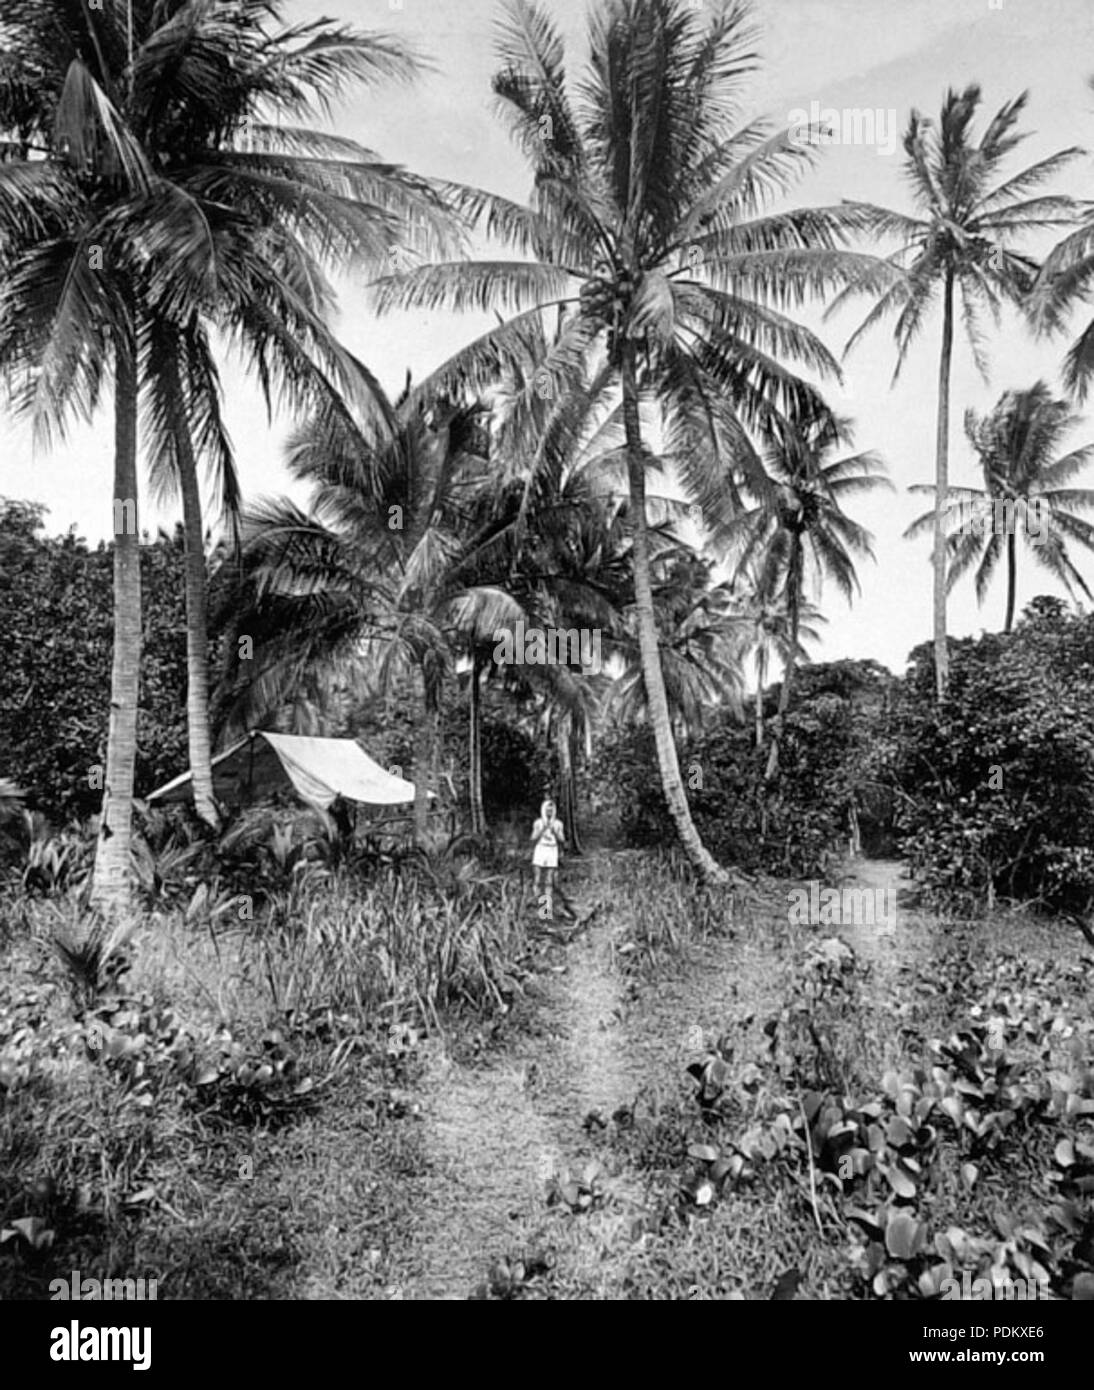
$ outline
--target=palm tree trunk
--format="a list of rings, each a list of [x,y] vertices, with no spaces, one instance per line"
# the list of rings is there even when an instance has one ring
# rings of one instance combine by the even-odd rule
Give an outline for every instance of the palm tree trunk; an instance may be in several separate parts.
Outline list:
[[[443,760],[443,734],[439,694],[430,711],[429,744],[429,787],[435,794],[433,805],[434,810],[439,813],[441,781],[440,772]],[[438,819],[437,826],[442,823]]]
[[[137,380],[133,340],[129,338],[115,348],[115,450],[114,473],[115,517],[122,520],[114,538],[113,571],[114,631],[106,774],[92,884],[92,902],[108,917],[125,916],[132,908],[131,832],[137,735],[141,638],[141,590],[139,522],[137,512]]]
[[[201,500],[191,440],[183,429],[176,439],[184,517],[187,632],[187,715],[189,759],[194,806],[197,815],[213,829],[219,828],[220,819],[214,795],[212,772],[212,742],[209,716],[208,627],[207,613],[208,583],[204,551]]]
[[[645,498],[645,482],[634,346],[630,343],[624,345],[621,368],[624,422],[627,456],[635,599],[641,660],[650,722],[654,735],[664,796],[682,846],[690,862],[706,881],[727,882],[729,877],[704,846],[693,822],[682,781],[672,730],[660,658],[652,592]]]
[[[415,770],[414,783],[415,790],[414,805],[414,838],[417,845],[424,848],[427,844],[428,830],[429,795],[430,787],[429,780],[432,767],[431,732],[433,728],[427,677],[422,672],[422,719],[414,765]]]
[[[480,662],[477,650],[473,649],[470,676],[469,705],[469,797],[472,834],[481,834],[486,827],[482,793],[481,716]]]
[[[419,847],[428,847],[429,835],[430,791],[438,791],[441,750],[441,709],[442,691],[433,675],[422,670],[423,696],[423,715],[418,754],[415,759],[415,798],[414,802],[415,840]]]
[[[570,717],[564,717],[559,723],[557,738],[560,778],[560,797],[561,817],[570,847],[576,853],[583,853],[577,818],[577,801],[573,753],[573,727]]]
[[[1007,546],[1008,581],[1006,615],[1004,631],[1008,634],[1012,632],[1016,597],[1016,560],[1017,550],[1016,546],[1017,536],[1016,532],[1013,528],[1008,536]]]
[[[788,656],[780,691],[780,695],[773,730],[773,734],[765,774],[765,781],[771,781],[778,769],[781,745],[787,709],[796,668],[796,651],[792,649]]]
[[[765,774],[765,781],[771,781],[777,771],[786,718],[798,658],[803,569],[800,537],[795,536],[787,577],[788,609],[790,621],[790,643],[774,725],[772,742]]]
[[[766,660],[762,657],[757,663],[757,681],[755,715],[755,745],[758,750],[763,748],[764,734],[763,697],[766,669]]]
[[[943,294],[943,330],[939,374],[939,390],[936,443],[936,489],[934,523],[933,578],[933,613],[936,698],[940,704],[945,697],[948,678],[947,618],[946,611],[947,587],[945,533],[945,513],[948,496],[948,465],[950,382],[953,338],[953,310],[954,280],[952,271],[947,270]]]

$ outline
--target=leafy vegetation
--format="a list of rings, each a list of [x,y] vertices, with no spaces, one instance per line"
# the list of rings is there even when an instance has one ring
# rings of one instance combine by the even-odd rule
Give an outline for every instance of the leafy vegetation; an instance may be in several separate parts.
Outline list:
[[[989,905],[1003,896],[1085,915],[1094,899],[1087,799],[1091,788],[1091,711],[1088,698],[1091,649],[1090,619],[1069,616],[1057,600],[1039,600],[1012,633],[953,643],[953,686],[944,708],[932,708],[925,692],[931,678],[923,660],[917,660],[895,703],[888,753],[904,850],[917,876],[936,898],[956,903]]]
[[[845,855],[856,822],[875,853],[886,850],[891,834],[892,781],[876,759],[877,723],[898,683],[873,662],[808,666],[800,672],[798,697],[787,718],[778,775],[767,779],[768,754],[756,744],[746,724],[726,717],[684,747],[682,757],[697,820],[705,838],[720,856],[748,869],[810,878]],[[613,788],[620,788],[621,828],[634,844],[663,844],[671,832],[662,801],[649,777],[648,734],[640,730],[627,734],[605,749],[606,776]]]

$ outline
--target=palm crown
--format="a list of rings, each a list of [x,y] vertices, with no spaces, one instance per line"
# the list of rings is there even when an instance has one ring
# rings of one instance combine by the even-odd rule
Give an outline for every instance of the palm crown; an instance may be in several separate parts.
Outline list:
[[[1076,427],[1079,418],[1063,400],[1055,399],[1043,381],[1026,390],[1005,392],[993,410],[983,418],[970,409],[965,418],[966,435],[981,461],[984,486],[951,488],[946,520],[951,529],[947,542],[950,588],[976,564],[975,584],[978,601],[982,603],[1000,560],[1006,554],[1008,574],[1005,631],[1013,627],[1017,577],[1017,537],[1021,535],[1035,560],[1071,592],[1077,588],[1089,596],[1090,590],[1068,554],[1068,540],[1094,550],[1094,527],[1075,513],[1094,508],[1094,490],[1069,486],[1094,455],[1094,443],[1061,453],[1062,440]],[[922,534],[934,520],[931,512],[915,519],[904,534],[910,538]],[[914,485],[911,492],[930,491],[925,485]]]

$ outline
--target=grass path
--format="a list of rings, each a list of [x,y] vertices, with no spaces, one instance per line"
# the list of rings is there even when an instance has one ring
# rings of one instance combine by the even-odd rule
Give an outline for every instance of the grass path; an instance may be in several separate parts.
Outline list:
[[[626,873],[626,857],[603,853],[581,867],[573,895],[579,917],[590,908],[589,884],[596,879],[605,908],[573,943],[551,952],[552,962],[536,984],[532,1025],[509,1043],[502,1055],[460,1065],[437,1043],[422,1088],[430,1171],[422,1185],[415,1229],[395,1275],[403,1298],[466,1299],[494,1259],[517,1247],[544,1217],[545,1182],[562,1168],[581,1168],[595,1150],[582,1122],[593,1111],[607,1121],[617,1110],[632,1107],[641,1092],[654,1099],[688,1089],[683,1068],[694,1057],[702,1031],[719,1032],[738,1007],[742,988],[754,1002],[765,973],[773,995],[770,962],[757,940],[727,937],[691,948],[677,971],[654,986],[634,984],[620,967],[629,924],[609,906],[612,873]],[[642,1208],[641,1185],[623,1178],[623,1217]]]

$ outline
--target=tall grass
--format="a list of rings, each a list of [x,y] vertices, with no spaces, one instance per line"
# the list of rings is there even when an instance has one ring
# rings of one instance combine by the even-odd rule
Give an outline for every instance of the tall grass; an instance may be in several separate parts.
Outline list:
[[[701,884],[679,853],[656,855],[636,850],[596,860],[592,870],[592,888],[597,899],[620,921],[627,924],[628,941],[622,945],[637,964],[657,965],[676,956],[692,944],[713,938],[733,935],[741,921],[742,906],[732,889]]]
[[[435,1023],[441,1010],[460,1005],[486,1011],[506,1004],[517,986],[513,971],[527,944],[516,888],[504,882],[487,890],[476,886],[452,896],[421,876],[389,872],[363,890],[337,881],[309,896],[292,911],[272,912],[270,927],[247,940],[244,957],[260,953],[271,998],[278,1010],[307,1012],[321,1005],[366,1018],[386,1008],[402,1018],[411,1012]]]

